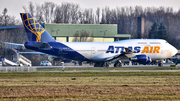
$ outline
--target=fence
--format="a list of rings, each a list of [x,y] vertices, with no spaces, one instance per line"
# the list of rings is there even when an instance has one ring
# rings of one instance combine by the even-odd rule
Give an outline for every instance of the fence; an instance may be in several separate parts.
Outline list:
[[[37,71],[37,67],[17,67],[19,66],[13,67],[1,67],[0,65],[0,72],[36,72]]]

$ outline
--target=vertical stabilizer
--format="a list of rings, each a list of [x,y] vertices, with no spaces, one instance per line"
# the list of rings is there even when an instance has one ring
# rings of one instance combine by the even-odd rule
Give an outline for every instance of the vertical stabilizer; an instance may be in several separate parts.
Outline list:
[[[26,31],[29,41],[44,42],[53,42],[55,41],[53,37],[52,39],[52,37],[39,23],[28,13],[20,13],[22,20],[22,21],[24,25],[24,27]]]

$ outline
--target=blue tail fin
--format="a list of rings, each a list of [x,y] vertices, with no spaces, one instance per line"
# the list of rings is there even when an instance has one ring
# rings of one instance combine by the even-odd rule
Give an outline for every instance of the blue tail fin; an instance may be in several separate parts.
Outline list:
[[[53,42],[55,41],[52,37],[39,23],[28,13],[20,13],[22,20],[22,21],[24,25],[24,27],[26,31],[29,41],[44,42]]]

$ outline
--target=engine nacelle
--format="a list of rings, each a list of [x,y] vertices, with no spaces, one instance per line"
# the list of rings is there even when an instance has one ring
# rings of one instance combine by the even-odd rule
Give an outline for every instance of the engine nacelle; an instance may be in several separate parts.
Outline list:
[[[151,59],[150,57],[145,55],[146,54],[140,54],[142,55],[137,55],[129,59],[132,61],[137,62],[141,64],[150,64],[152,60]]]

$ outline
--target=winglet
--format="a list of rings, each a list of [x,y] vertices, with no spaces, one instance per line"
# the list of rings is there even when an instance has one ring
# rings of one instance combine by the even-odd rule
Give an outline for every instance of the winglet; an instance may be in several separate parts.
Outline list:
[[[19,51],[13,48],[14,49],[11,49],[13,52],[17,54],[18,52],[19,54]]]

